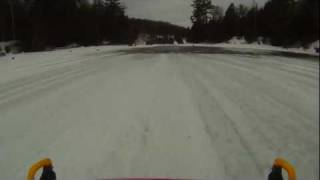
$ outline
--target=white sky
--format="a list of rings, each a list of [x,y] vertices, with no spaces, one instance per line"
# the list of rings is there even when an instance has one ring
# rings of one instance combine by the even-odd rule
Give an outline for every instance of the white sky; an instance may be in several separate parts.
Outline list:
[[[191,7],[192,0],[120,0],[125,4],[127,8],[127,15],[131,17],[143,18],[147,19],[167,21],[176,24],[183,26],[191,26],[190,18],[192,10]],[[238,4],[240,3],[248,5],[252,4],[253,0],[212,0],[213,4],[221,6],[225,9],[228,7],[231,2]],[[267,0],[255,0],[259,5],[263,5]]]

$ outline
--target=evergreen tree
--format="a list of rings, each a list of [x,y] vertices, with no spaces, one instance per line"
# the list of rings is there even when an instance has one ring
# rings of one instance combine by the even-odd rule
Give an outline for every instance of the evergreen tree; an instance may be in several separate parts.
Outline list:
[[[292,31],[293,35],[292,35],[295,40],[302,43],[302,45],[306,45],[314,41],[319,39],[319,1],[317,0],[299,0],[297,4],[296,9],[296,13],[290,29]]]
[[[289,32],[291,31],[290,26],[291,23],[294,16],[295,2],[294,0],[272,0],[268,2],[267,2],[264,8],[264,14],[265,22],[264,20],[266,30],[266,34],[271,40],[272,44],[277,45],[287,45],[291,43],[292,39]]]
[[[225,34],[225,38],[228,39],[229,39],[237,34],[238,26],[237,28],[239,17],[236,10],[235,6],[232,2],[226,11],[225,16],[223,20],[223,26]]]
[[[259,21],[258,16],[259,11],[257,7],[255,6],[253,6],[248,12],[245,18],[244,25],[245,26],[244,30],[242,34],[248,42],[252,42],[256,40],[260,33],[259,34],[259,29],[258,25]]]
[[[74,32],[76,36],[75,42],[76,42],[82,45],[98,44],[102,41],[101,30],[100,26],[102,19],[103,11],[101,13],[97,13],[102,9],[103,10],[103,4],[99,4],[93,3],[93,5],[89,5],[91,4],[84,0],[80,3],[80,4],[76,14],[77,14],[76,21],[73,23],[77,26],[76,27]]]
[[[192,22],[195,23],[206,24],[211,20],[212,10],[213,6],[212,5],[211,0],[193,0],[193,2],[191,6],[193,7],[193,14],[191,18]]]
[[[223,15],[223,10],[222,8],[218,6],[212,5],[212,7],[210,13],[211,17],[210,21],[220,21],[222,19]]]
[[[127,18],[125,15],[125,8],[122,3],[118,0],[105,0],[105,12],[103,25],[104,37],[109,40],[113,43],[119,42],[123,42],[127,38],[127,34],[124,30],[128,28]]]
[[[212,18],[213,7],[211,1],[212,0],[193,0],[192,6],[193,10],[193,15],[191,16],[191,20],[193,24],[192,28],[191,29],[191,41],[196,42],[200,42],[205,40],[208,39],[208,31],[206,28],[206,27]]]
[[[16,0],[0,0],[0,41],[3,41],[14,40],[21,38],[16,36],[24,29],[20,26],[20,22],[21,24],[25,18],[24,3],[24,1]]]
[[[74,33],[74,24],[73,24],[78,5],[78,0],[54,0],[56,1],[48,0],[35,0],[31,2],[31,7],[30,12],[32,19],[32,25],[34,29],[33,33],[32,44],[32,48],[36,50],[45,48],[46,44],[50,46],[62,46],[74,41],[75,38]]]
[[[247,28],[247,16],[249,11],[247,7],[241,4],[240,4],[237,9],[238,14],[239,18],[237,24],[237,28],[236,35],[239,36],[243,36],[247,31],[246,32]]]
[[[212,18],[207,27],[206,27],[209,31],[209,35],[208,40],[215,43],[223,41],[224,39],[221,35],[223,32],[222,25],[223,15],[223,11],[221,7],[213,5],[212,12]]]
[[[0,39],[1,37],[0,41],[4,41],[8,40],[8,33],[7,33],[9,30],[9,23],[8,21],[10,17],[10,14],[9,9],[10,9],[9,5],[8,0],[1,0],[0,3]]]

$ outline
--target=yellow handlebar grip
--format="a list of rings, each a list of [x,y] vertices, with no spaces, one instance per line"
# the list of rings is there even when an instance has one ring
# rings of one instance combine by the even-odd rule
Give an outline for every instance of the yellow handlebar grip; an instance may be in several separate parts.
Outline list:
[[[38,170],[44,167],[52,166],[52,161],[50,159],[46,158],[46,159],[41,160],[31,166],[28,172],[27,179],[28,180],[34,180],[36,174]]]
[[[283,159],[279,158],[277,158],[274,163],[274,166],[279,167],[280,167],[286,170],[288,174],[288,180],[296,180],[296,173],[294,168],[290,163]]]

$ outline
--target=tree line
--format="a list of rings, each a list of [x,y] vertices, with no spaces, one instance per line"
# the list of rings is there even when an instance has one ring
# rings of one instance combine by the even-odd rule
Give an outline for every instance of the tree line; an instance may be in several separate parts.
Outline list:
[[[211,0],[193,0],[192,6],[193,12],[191,17],[192,27],[188,29],[164,22],[141,19],[129,18],[126,14],[125,6],[118,0],[68,0],[0,0],[0,41],[17,40],[24,51],[42,50],[48,47],[55,47],[64,46],[72,43],[76,43],[80,45],[94,45],[103,43],[118,44],[132,44],[142,32],[143,33],[155,36],[159,35],[168,36],[174,35],[176,39],[180,41],[183,37],[187,36],[189,41],[194,43],[203,42],[215,43],[225,41],[235,36],[245,37],[248,42],[255,42],[260,36],[273,45],[281,46],[304,45],[319,39],[319,0],[270,0],[262,7],[258,7],[256,3],[250,6],[230,4],[224,13],[222,8],[213,4]]]
[[[214,5],[211,0],[193,0],[192,6],[193,8],[193,14],[191,18],[193,24],[189,34],[189,40],[192,42],[223,42],[235,36],[242,36],[249,42],[257,41],[258,37],[263,37],[265,41],[269,41],[272,45],[281,46],[305,45],[319,39],[319,0],[270,0],[262,7],[258,7],[258,5],[254,3],[249,7],[241,4],[236,6],[234,3],[231,3],[224,13],[221,7]]]
[[[0,41],[16,40],[20,43],[20,47],[26,51],[42,50],[48,47],[55,47],[64,46],[72,43],[76,43],[80,45],[91,45],[104,43],[117,44],[125,44],[132,43],[137,37],[141,33],[168,35],[179,35],[186,34],[186,28],[181,27],[163,22],[129,18],[126,14],[124,5],[118,0],[95,0],[91,1],[85,0],[0,0]]]

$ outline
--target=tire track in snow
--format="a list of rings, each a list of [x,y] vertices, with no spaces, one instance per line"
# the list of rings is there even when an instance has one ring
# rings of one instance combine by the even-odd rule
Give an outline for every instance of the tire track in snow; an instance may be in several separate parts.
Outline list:
[[[46,78],[50,76],[58,75],[61,73],[78,68],[85,68],[82,66],[84,65],[78,62],[93,61],[102,58],[116,56],[118,55],[107,55],[103,56],[94,58],[89,58],[77,60],[77,63],[79,64],[70,64],[70,62],[64,62],[69,64],[67,66],[59,67],[54,67],[55,69],[50,70],[43,72],[24,77],[22,77],[13,81],[2,83],[0,83],[0,95],[7,92],[7,91],[11,91],[14,89],[19,88],[22,86],[23,86],[34,83],[42,79]]]
[[[274,75],[275,73],[278,74],[278,71],[270,71],[266,73],[258,69],[251,68],[244,68],[240,65],[235,64],[227,58],[213,58],[209,56],[204,56],[206,59],[201,60],[203,65],[204,63],[209,67],[216,68],[216,66],[220,66],[221,68],[225,68],[225,72],[220,73],[225,73],[225,77],[228,77],[228,79],[237,79],[238,82],[251,88],[262,94],[264,94],[268,97],[273,99],[274,102],[277,102],[283,105],[283,108],[288,108],[293,114],[297,114],[301,119],[305,119],[307,121],[301,121],[305,126],[309,126],[309,128],[313,128],[313,122],[307,122],[313,119],[318,119],[316,113],[311,113],[313,109],[311,107],[310,103],[315,101],[314,97],[315,93],[307,93],[302,90],[304,90],[303,86],[307,82],[302,82],[293,84],[289,86],[285,84],[292,79],[284,75],[285,74]],[[304,100],[309,103],[307,107],[301,106],[299,102]],[[316,81],[311,81],[313,86],[313,91],[317,85]],[[234,76],[236,73],[245,75],[247,77],[246,79],[241,76]],[[280,93],[278,92],[288,92],[286,93]],[[263,81],[268,83],[262,83]]]
[[[295,86],[298,84],[302,84],[302,83],[307,85],[311,88],[313,89],[317,86],[315,86],[315,82],[318,77],[318,73],[313,73],[312,77],[303,77],[303,75],[300,75],[296,73],[284,71],[277,66],[276,65],[272,65],[274,60],[269,61],[269,59],[266,59],[262,60],[258,58],[254,59],[250,58],[237,57],[229,55],[227,56],[209,55],[205,55],[201,54],[200,56],[205,57],[210,60],[218,62],[221,64],[225,64],[236,69],[242,70],[248,72],[248,73],[252,73],[256,70],[259,74],[260,72],[260,77],[262,77],[266,78],[271,75],[272,76],[277,76],[281,78],[285,78],[290,82],[283,81],[283,83],[287,83],[291,86]],[[306,63],[311,63],[307,61],[306,61]],[[225,58],[228,57],[230,58]]]
[[[279,114],[288,120],[284,121],[281,120],[274,123],[277,125],[281,124],[281,127],[270,128],[271,132],[267,132],[269,136],[273,134],[281,134],[282,142],[276,137],[272,140],[276,140],[281,144],[277,144],[280,148],[280,156],[284,156],[300,163],[295,165],[298,167],[304,167],[308,161],[303,159],[310,159],[311,156],[300,158],[304,156],[300,152],[310,152],[311,147],[315,153],[317,148],[312,145],[317,145],[317,141],[312,141],[318,138],[312,138],[317,131],[317,127],[312,128],[309,132],[305,126],[306,124],[295,117],[289,121],[288,117],[284,117],[285,113],[278,111]],[[218,88],[225,95],[215,96],[216,97],[221,97],[225,96],[236,102],[238,101],[242,103],[237,106],[245,108],[250,106],[243,103],[249,100],[241,99],[241,91],[247,91],[242,88],[231,87],[237,84],[243,83],[240,77],[244,77],[247,75],[241,75],[237,72],[238,76],[230,76],[230,72],[227,71],[228,64],[224,62],[222,67],[216,60],[212,59],[211,58],[212,64],[208,63],[210,59],[200,59],[201,55],[195,55],[193,60],[185,58],[188,62],[193,69],[190,69],[189,72],[197,72],[201,77],[197,80],[200,81],[207,79],[207,84],[212,84],[211,90]],[[261,151],[255,147],[253,152],[259,152],[263,154],[258,155],[259,162],[263,163],[264,169],[268,168],[266,164],[271,162],[266,162],[267,159],[272,159],[276,157],[273,154],[272,150],[274,150],[275,154],[279,154],[279,152],[274,143],[266,142],[264,144],[266,149],[261,149]],[[259,124],[255,129],[262,127],[266,127],[270,126],[267,122],[274,119],[263,119],[260,117],[256,118],[266,125]],[[266,108],[273,108],[281,105],[282,108],[286,108],[288,105],[285,106],[278,102],[268,98],[274,104],[270,107],[266,106]],[[255,115],[250,112],[245,111],[247,116],[253,118],[250,114]],[[261,90],[250,91],[255,95],[255,93],[261,93]],[[244,93],[244,97],[251,98],[250,94]],[[267,115],[271,112],[265,111],[261,115]],[[268,148],[271,154],[264,154]],[[300,171],[301,176],[305,176],[305,172]],[[302,144],[297,145],[296,142],[301,140]],[[265,158],[267,155],[269,158],[260,160],[261,158]],[[301,123],[305,125],[302,126],[296,123]],[[307,134],[310,139],[305,139]],[[256,82],[250,81],[255,85],[256,85]],[[261,137],[265,139],[262,132]],[[253,107],[252,111],[255,111],[255,107]],[[272,144],[273,144],[269,149],[268,146]],[[250,88],[250,84],[246,86]],[[211,116],[213,117],[217,115],[216,114]],[[251,124],[246,123],[251,127]],[[239,131],[242,132],[249,132],[247,131]],[[219,102],[225,102],[225,100],[221,101]],[[227,110],[229,108],[222,108]],[[301,103],[297,104],[301,106]],[[304,119],[306,118],[302,117],[300,118]],[[287,146],[283,144],[285,142]],[[291,149],[289,151],[285,149]],[[256,143],[251,143],[252,144],[258,144]],[[263,91],[261,95],[263,95]]]
[[[49,93],[58,88],[66,85],[70,85],[73,81],[78,80],[84,77],[88,77],[93,78],[101,76],[101,73],[109,73],[109,71],[116,69],[120,73],[124,71],[133,63],[129,63],[128,59],[131,59],[126,55],[112,55],[113,59],[97,58],[90,58],[90,61],[84,62],[87,65],[81,64],[83,65],[75,64],[69,68],[74,70],[74,72],[64,77],[59,76],[56,81],[47,82],[43,82],[37,85],[38,87],[30,87],[30,93],[28,92],[22,94],[18,97],[15,97],[7,103],[0,105],[0,112],[6,112],[6,109],[16,107],[17,104],[21,105],[22,101],[31,100],[41,97],[45,94]],[[41,150],[43,155],[43,147],[50,147],[50,145],[62,140],[69,131],[65,132],[66,128],[69,129],[76,128],[73,125],[66,122],[71,122],[67,119],[55,119],[55,123],[63,123],[67,127],[65,128],[56,129],[52,132],[57,132],[57,134],[53,136],[45,131],[42,133],[46,139],[52,139],[44,142],[40,141],[42,145],[39,152],[32,151],[26,154],[34,153],[32,157],[38,157]],[[18,131],[13,133],[16,138],[10,139],[9,135],[7,140],[11,141],[6,144],[14,145],[16,144],[18,145],[30,143],[30,137],[34,136],[33,128],[35,128],[34,123],[37,125],[46,121],[44,120],[42,121],[38,119],[36,123],[33,121],[33,125],[29,124],[29,123],[24,126],[23,131]],[[21,148],[11,149],[7,148],[1,149],[0,147],[0,154],[6,154],[8,155],[17,153]],[[18,164],[20,168],[12,169],[10,171],[19,172],[26,172],[25,167],[30,164]],[[4,161],[10,157],[0,156],[0,163],[4,157]],[[31,158],[23,163],[35,161]],[[0,135],[0,144],[7,142],[1,141],[1,133]],[[66,104],[59,103],[58,105],[64,106]],[[33,144],[40,145],[33,141],[32,141]],[[4,121],[4,126],[8,126]],[[26,122],[24,121],[19,124],[23,124]],[[61,122],[61,120],[67,121],[65,122]],[[36,133],[40,130],[36,129]],[[44,150],[46,152],[50,148]],[[69,112],[65,112],[66,114],[71,113]],[[103,57],[109,57],[108,55]],[[38,112],[34,113],[38,115]],[[16,123],[20,123],[17,120]],[[12,133],[9,133],[10,136]]]
[[[258,123],[264,123],[266,127],[272,127],[267,122],[278,125],[269,129],[277,130],[273,133],[281,134],[284,135],[285,133],[294,132],[298,132],[302,136],[297,136],[304,142],[306,141],[305,136],[312,137],[314,132],[317,127],[312,126],[312,122],[304,122],[307,121],[312,120],[312,118],[309,119],[293,110],[287,105],[283,104],[272,97],[273,94],[267,93],[264,89],[258,88],[259,89],[253,88],[251,84],[258,84],[252,80],[250,81],[251,78],[255,78],[257,75],[249,73],[240,77],[250,76],[250,78],[245,79],[248,81],[243,81],[243,79],[230,75],[231,71],[225,68],[229,68],[226,63],[221,63],[225,66],[220,67],[220,63],[218,63],[214,60],[210,60],[211,62],[210,64],[208,60],[206,60],[199,63],[194,63],[194,61],[190,61],[194,67],[199,67],[198,72],[202,72],[204,79],[207,77],[220,77],[221,80],[216,82],[220,84],[219,88],[224,91],[227,96],[231,98],[235,101],[240,103],[239,106],[248,115],[253,114],[252,112],[246,109],[252,105],[244,103],[246,102],[250,102],[252,97],[250,96],[263,97],[264,100],[260,102],[255,102],[252,104],[262,104],[256,107],[259,107],[264,104],[266,110],[257,113],[258,117],[267,120]],[[286,114],[288,111],[288,117],[280,117],[286,119],[271,118],[270,116],[269,119],[263,118],[264,113],[266,116],[270,113],[275,113],[273,111],[274,107],[279,107],[282,111],[277,110],[277,115]],[[222,85],[226,82],[233,82],[234,87],[230,86]],[[291,122],[296,119],[300,119],[304,121]],[[245,95],[247,90],[252,94]],[[257,110],[253,107],[252,111],[254,112]],[[266,84],[270,87],[270,83],[263,83]],[[230,68],[232,69],[235,67],[231,66]],[[224,69],[223,72],[219,69]],[[245,98],[240,98],[244,95]],[[213,68],[216,71],[212,71]],[[296,104],[300,106],[300,103]],[[302,130],[301,127],[305,127]],[[220,75],[225,74],[222,76]],[[217,78],[214,79],[218,80]],[[269,104],[265,103],[268,102]]]
[[[16,80],[12,82],[8,82],[0,85],[0,110],[11,107],[8,104],[13,104],[24,99],[37,96],[42,93],[54,90],[54,88],[71,83],[73,80],[93,74],[104,69],[108,62],[115,59],[106,59],[104,58],[120,57],[118,53],[117,55],[107,55],[100,57],[96,58],[92,58],[86,59],[77,64],[74,64],[59,68],[36,74]]]
[[[245,176],[260,177],[264,177],[264,170],[256,158],[253,152],[247,142],[237,128],[238,128],[232,119],[233,117],[229,117],[229,114],[224,111],[226,107],[221,106],[221,99],[219,100],[216,98],[223,95],[215,90],[214,94],[203,84],[202,79],[198,77],[199,70],[193,68],[192,64],[187,63],[186,60],[176,65],[182,68],[182,76],[186,85],[190,88],[194,95],[195,100],[199,109],[200,114],[204,124],[205,130],[211,139],[213,149],[221,155],[221,161],[224,166],[227,176],[233,179],[242,179],[241,174]],[[241,164],[254,164],[253,169],[245,172],[237,166]],[[231,153],[231,149],[236,152]],[[185,59],[184,57],[179,59]]]

